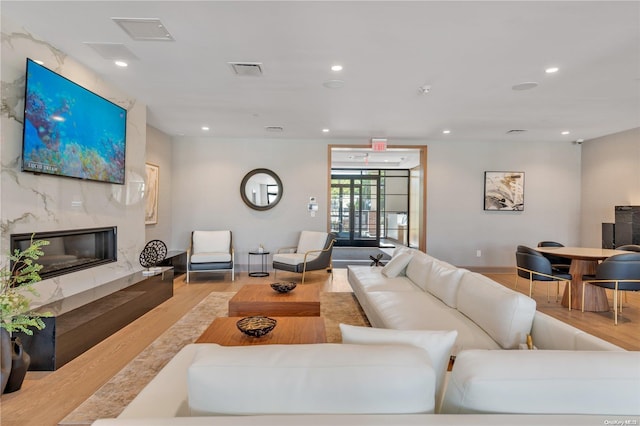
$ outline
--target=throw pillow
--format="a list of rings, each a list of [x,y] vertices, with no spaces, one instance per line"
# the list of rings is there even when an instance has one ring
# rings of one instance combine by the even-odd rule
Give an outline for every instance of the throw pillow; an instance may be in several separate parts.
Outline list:
[[[343,324],[339,324],[342,336],[342,343],[359,344],[406,344],[419,347],[425,350],[430,359],[436,375],[436,401],[440,399],[444,379],[448,366],[452,348],[456,340],[458,334],[457,330],[445,331],[421,330],[397,330],[355,326]]]
[[[381,273],[385,276],[389,278],[393,278],[403,274],[405,269],[411,260],[412,254],[408,252],[403,252],[394,257],[382,268]]]

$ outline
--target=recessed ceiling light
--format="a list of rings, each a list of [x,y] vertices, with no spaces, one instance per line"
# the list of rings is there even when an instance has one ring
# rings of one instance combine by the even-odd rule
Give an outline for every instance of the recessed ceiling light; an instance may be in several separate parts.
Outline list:
[[[203,126],[200,128],[204,131],[208,131],[211,129],[207,126]]]
[[[545,72],[549,74],[558,72],[559,70],[559,68],[557,67],[550,67],[546,69]]]
[[[444,134],[450,134],[451,132],[450,130],[446,129],[441,132]]]
[[[114,62],[116,66],[121,67],[127,67],[128,65],[128,63],[124,61],[118,60],[117,60]]]
[[[333,65],[331,68],[332,71],[341,71],[343,69],[342,65],[341,65],[335,64],[337,65]]]
[[[325,133],[329,133],[330,131],[330,129],[326,128],[322,129],[322,132]]]
[[[564,135],[569,135],[570,133],[570,131],[562,131],[561,134]]]

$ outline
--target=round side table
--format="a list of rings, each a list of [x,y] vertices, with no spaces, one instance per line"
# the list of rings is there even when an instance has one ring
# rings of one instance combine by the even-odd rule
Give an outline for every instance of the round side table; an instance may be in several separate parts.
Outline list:
[[[267,251],[258,252],[260,251],[248,251],[248,275],[251,277],[265,277],[270,275],[267,271],[267,267],[268,255],[271,253]],[[261,269],[258,271],[251,272],[251,256],[261,256],[260,263]]]

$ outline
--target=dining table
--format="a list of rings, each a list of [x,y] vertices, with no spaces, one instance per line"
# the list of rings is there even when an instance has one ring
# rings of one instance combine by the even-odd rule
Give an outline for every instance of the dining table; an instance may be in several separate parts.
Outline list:
[[[595,275],[598,263],[614,255],[629,253],[628,251],[611,249],[583,247],[570,247],[538,247],[534,248],[541,253],[548,254],[571,259],[569,274],[571,274],[571,304],[572,308],[581,308],[582,304],[582,291],[583,293],[582,279],[583,275]],[[607,296],[604,288],[591,285],[586,285],[584,290],[585,294],[584,301],[584,311],[599,312],[609,311],[609,305]],[[562,298],[562,306],[568,307],[569,295],[568,289],[566,286]]]

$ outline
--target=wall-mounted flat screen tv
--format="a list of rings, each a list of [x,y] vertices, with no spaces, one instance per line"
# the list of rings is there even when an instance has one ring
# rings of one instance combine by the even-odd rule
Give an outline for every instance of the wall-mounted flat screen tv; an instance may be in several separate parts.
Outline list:
[[[30,59],[27,58],[22,159],[22,171],[62,176],[119,184],[123,184],[125,179],[125,155],[127,110],[69,80]]]

